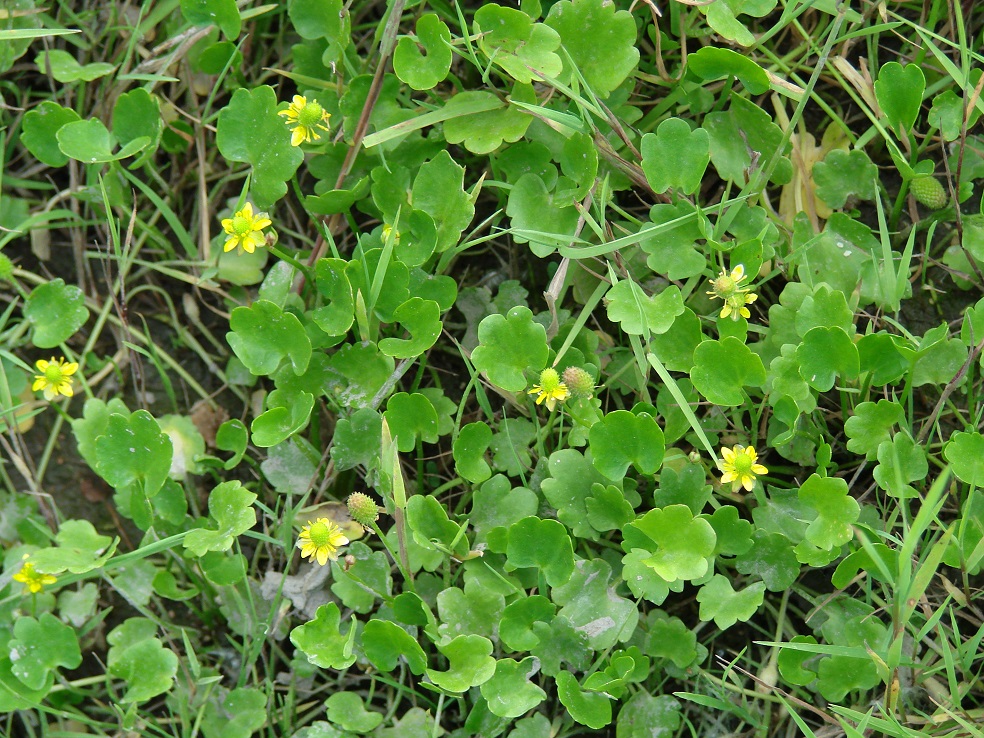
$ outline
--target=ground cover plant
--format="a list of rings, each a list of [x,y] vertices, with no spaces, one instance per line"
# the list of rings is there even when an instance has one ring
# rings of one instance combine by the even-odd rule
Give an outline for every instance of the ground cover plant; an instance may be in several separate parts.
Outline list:
[[[981,406],[984,335],[984,126],[984,7],[972,2],[522,0],[518,3],[171,0],[117,3],[0,1],[0,542],[0,734],[7,736],[526,738],[681,736],[984,736],[982,572],[984,560],[984,441]]]

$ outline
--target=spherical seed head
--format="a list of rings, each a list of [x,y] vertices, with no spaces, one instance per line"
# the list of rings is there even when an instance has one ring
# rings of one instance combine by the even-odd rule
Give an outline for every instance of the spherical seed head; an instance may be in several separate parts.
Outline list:
[[[371,524],[378,520],[379,516],[378,508],[374,500],[368,495],[361,493],[352,493],[347,500],[347,505],[349,513],[354,520],[366,528],[370,528]]]
[[[936,177],[930,176],[920,176],[912,180],[910,188],[915,199],[921,204],[934,210],[938,210],[946,206],[949,200],[948,194],[942,184]]]
[[[298,113],[298,123],[306,127],[311,127],[321,122],[325,112],[323,107],[317,101],[310,101],[303,106]]]
[[[574,397],[590,397],[593,395],[594,383],[592,376],[583,368],[574,366],[568,366],[563,373],[563,382]]]
[[[13,264],[9,258],[0,252],[0,281],[8,281],[12,277],[13,271]]]

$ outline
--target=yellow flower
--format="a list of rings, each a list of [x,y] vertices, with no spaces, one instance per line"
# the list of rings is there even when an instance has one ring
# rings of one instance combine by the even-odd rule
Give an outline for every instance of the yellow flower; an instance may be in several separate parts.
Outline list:
[[[732,492],[737,492],[740,487],[744,487],[748,491],[752,491],[756,475],[768,474],[768,469],[762,465],[757,463],[757,453],[753,447],[745,447],[741,445],[735,445],[732,449],[722,448],[721,453],[724,459],[717,464],[723,473],[721,480],[723,484],[732,483]]]
[[[327,125],[331,115],[316,101],[308,102],[305,96],[295,95],[287,109],[278,112],[278,115],[285,116],[287,125],[293,129],[291,140],[292,146],[298,146],[305,142],[316,141],[320,139],[319,129],[328,133],[329,129]]]
[[[309,557],[312,561],[317,560],[320,565],[325,565],[329,559],[333,561],[338,559],[338,548],[349,543],[349,539],[344,535],[340,527],[327,518],[319,518],[314,522],[303,526],[296,545],[300,548],[302,557]]]
[[[720,318],[726,318],[730,316],[732,320],[738,321],[739,316],[747,319],[751,317],[750,311],[745,306],[755,302],[757,295],[753,293],[738,292],[725,300],[725,304],[720,313]]]
[[[251,203],[246,203],[240,211],[236,212],[233,218],[221,220],[222,227],[229,237],[224,244],[224,251],[228,252],[240,245],[247,253],[253,253],[256,247],[264,245],[266,241],[266,237],[262,230],[273,223],[265,213],[258,213],[254,215]]]
[[[557,401],[563,402],[570,396],[570,392],[565,384],[561,382],[558,373],[553,368],[547,368],[542,371],[539,378],[540,383],[528,391],[528,394],[537,394],[536,403],[538,405],[545,402],[547,407],[550,411],[554,410]]]
[[[729,317],[736,321],[741,317],[750,318],[751,314],[745,306],[752,303],[757,299],[757,295],[750,293],[748,288],[741,288],[741,283],[747,278],[743,265],[739,264],[729,274],[726,270],[722,270],[718,277],[709,281],[712,289],[706,293],[715,298],[722,299],[725,303],[720,314],[721,319]]]
[[[25,591],[35,594],[43,591],[44,586],[54,584],[57,580],[55,576],[38,572],[34,570],[34,565],[25,561],[19,571],[11,577],[12,579],[23,584]],[[27,559],[29,555],[24,555],[23,559]]]
[[[78,364],[74,362],[66,362],[63,357],[56,360],[53,356],[50,361],[38,360],[35,367],[42,373],[35,376],[35,380],[31,391],[43,390],[45,399],[50,401],[60,394],[69,397],[74,395],[71,376],[78,370]]]

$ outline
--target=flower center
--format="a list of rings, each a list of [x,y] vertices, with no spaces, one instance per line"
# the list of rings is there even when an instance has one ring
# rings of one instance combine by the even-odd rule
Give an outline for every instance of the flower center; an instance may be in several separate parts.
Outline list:
[[[714,290],[723,296],[731,295],[737,289],[737,282],[728,275],[722,275],[714,280],[713,284]]]
[[[308,102],[298,113],[298,120],[299,124],[308,127],[314,126],[322,120],[324,110],[320,104],[316,102]]]
[[[735,471],[740,477],[751,473],[751,467],[753,466],[753,462],[749,455],[743,450],[741,452],[736,454],[733,463]]]
[[[331,539],[331,530],[329,526],[321,522],[315,522],[310,526],[309,533],[310,539],[313,545],[318,548],[330,545]]]
[[[49,363],[44,373],[46,381],[50,384],[58,384],[63,380],[64,376],[60,365],[56,363]]]
[[[252,230],[252,221],[241,215],[235,215],[232,221],[232,229],[236,234],[241,236],[249,234]]]
[[[560,385],[560,378],[556,370],[549,368],[541,372],[539,379],[541,390],[545,393],[549,393],[557,390]]]

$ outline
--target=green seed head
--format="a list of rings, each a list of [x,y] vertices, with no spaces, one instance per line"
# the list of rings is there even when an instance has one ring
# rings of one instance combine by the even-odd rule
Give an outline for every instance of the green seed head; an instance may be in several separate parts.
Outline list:
[[[364,527],[369,528],[379,517],[378,507],[373,499],[367,495],[362,493],[352,493],[347,500],[347,505],[349,513],[353,519]]]
[[[593,396],[594,384],[593,378],[587,371],[580,367],[570,366],[565,369],[563,375],[563,380],[569,390],[574,397],[585,398]]]

